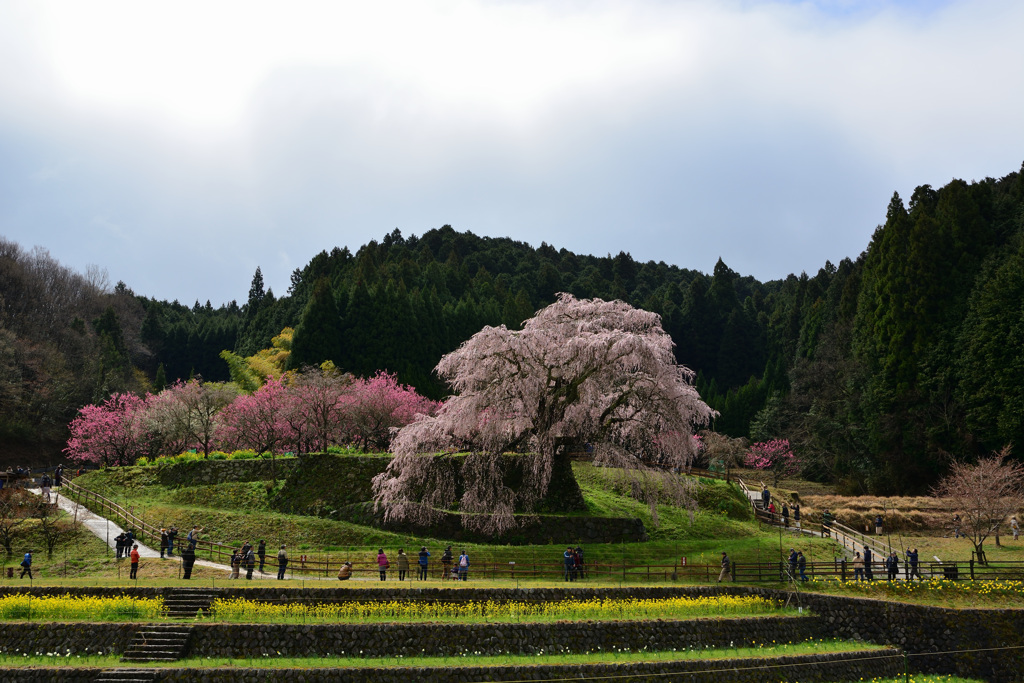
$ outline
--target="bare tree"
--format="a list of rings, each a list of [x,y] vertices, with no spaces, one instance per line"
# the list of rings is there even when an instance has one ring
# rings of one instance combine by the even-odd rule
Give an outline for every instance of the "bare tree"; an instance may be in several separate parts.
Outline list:
[[[5,488],[0,491],[0,542],[3,546],[8,556],[13,555],[13,543],[21,534],[20,528],[29,519],[35,516],[41,502],[40,498],[20,488]]]
[[[79,537],[81,530],[81,523],[76,512],[73,516],[68,516],[55,505],[43,503],[34,508],[35,516],[39,523],[38,530],[47,552],[47,557],[51,558],[57,549],[72,542]]]
[[[709,430],[701,430],[701,436],[703,449],[711,469],[718,468],[724,470],[727,480],[731,480],[731,473],[733,468],[742,466],[749,442],[744,438],[734,438]]]
[[[948,474],[933,490],[934,495],[946,499],[950,514],[962,514],[962,529],[973,544],[978,561],[983,564],[987,563],[983,547],[985,541],[1007,517],[1017,512],[1024,504],[1024,467],[1019,462],[1008,460],[1011,448],[1007,446],[998,452],[982,458],[974,465],[958,462],[953,463]]]

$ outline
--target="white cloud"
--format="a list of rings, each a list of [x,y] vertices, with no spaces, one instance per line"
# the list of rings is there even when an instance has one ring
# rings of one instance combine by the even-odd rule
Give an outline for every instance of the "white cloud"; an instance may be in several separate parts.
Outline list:
[[[994,0],[942,4],[604,1],[504,2],[456,0],[445,2],[314,3],[186,2],[170,5],[130,2],[0,3],[0,144],[16,151],[0,158],[0,194],[14,198],[0,213],[0,231],[57,249],[69,244],[68,260],[103,261],[103,244],[74,246],[66,234],[98,217],[115,216],[133,231],[109,256],[134,272],[117,273],[138,291],[185,300],[242,297],[257,262],[276,291],[285,291],[289,272],[318,250],[340,245],[357,246],[398,226],[409,234],[452,221],[454,227],[600,253],[622,251],[708,270],[720,254],[733,267],[765,278],[816,267],[862,250],[893,189],[907,195],[915,184],[1002,174],[1018,167],[1024,152],[1024,103],[1018,43],[1024,23],[1024,3]],[[209,282],[150,267],[152,253],[169,254],[176,262],[203,263],[234,289],[213,295]],[[37,181],[32,193],[4,184],[6,168]]]

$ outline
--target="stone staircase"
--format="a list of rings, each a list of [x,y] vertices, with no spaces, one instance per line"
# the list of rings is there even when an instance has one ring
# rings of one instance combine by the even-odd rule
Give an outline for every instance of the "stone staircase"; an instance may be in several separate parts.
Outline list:
[[[92,679],[95,683],[151,683],[159,680],[158,676],[160,672],[155,669],[118,668],[116,669],[108,669],[100,672],[96,677]]]
[[[183,625],[171,625],[153,624],[143,626],[137,631],[122,656],[121,661],[126,662],[159,662],[176,661],[184,656],[188,646],[192,627]]]
[[[169,590],[164,598],[164,614],[169,617],[183,619],[196,618],[202,612],[209,616],[212,601],[218,597],[218,592],[213,589],[189,588],[175,588]]]

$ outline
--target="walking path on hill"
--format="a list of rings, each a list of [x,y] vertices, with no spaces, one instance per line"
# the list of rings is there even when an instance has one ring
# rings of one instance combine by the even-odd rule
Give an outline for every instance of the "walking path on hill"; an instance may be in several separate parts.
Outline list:
[[[107,518],[96,514],[89,510],[85,506],[55,492],[50,492],[58,507],[77,519],[80,523],[97,537],[102,540],[112,549],[116,550],[115,538],[124,531],[119,525]],[[141,558],[160,559],[159,550],[151,548],[136,540]],[[196,558],[195,565],[232,572],[229,565]],[[286,579],[298,578],[302,580],[330,580],[330,577],[307,576],[296,577],[286,572]],[[259,575],[260,580],[276,578],[276,573],[262,572],[256,569],[253,576]],[[25,489],[33,494],[42,496],[41,489]],[[372,580],[368,578],[353,577],[353,580]],[[180,561],[180,555],[174,555],[171,559]]]
[[[781,516],[776,512],[774,516],[764,508],[761,490],[750,489],[742,480],[737,479],[740,487],[748,499],[758,520],[772,526],[783,528],[792,533],[832,539],[841,547],[847,559],[853,559],[855,552],[865,546],[870,547],[874,555],[883,560],[894,549],[881,538],[868,536],[848,528],[835,521],[830,528],[827,537],[824,532],[802,527],[796,527],[792,524],[785,526],[781,523]]]

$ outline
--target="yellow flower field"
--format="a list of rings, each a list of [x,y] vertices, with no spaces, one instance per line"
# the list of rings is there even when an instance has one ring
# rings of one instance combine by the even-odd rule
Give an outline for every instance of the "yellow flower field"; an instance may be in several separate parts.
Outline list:
[[[216,599],[213,604],[214,619],[245,622],[289,621],[340,621],[373,622],[398,621],[540,621],[548,620],[686,618],[724,616],[748,616],[781,612],[783,608],[774,601],[754,596],[716,596],[695,598],[604,600],[599,599],[579,600],[573,599],[541,603],[488,601],[459,603],[433,603],[409,601],[386,601],[331,603],[270,603],[239,599]]]
[[[134,598],[126,596],[108,597],[81,597],[69,595],[37,597],[26,594],[0,596],[0,618],[7,620],[80,620],[103,621],[150,620],[160,618],[163,608],[163,598]]]

